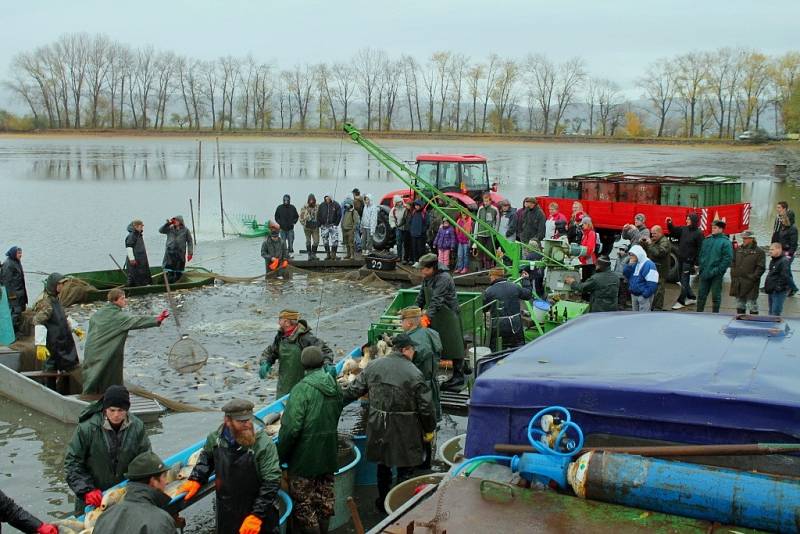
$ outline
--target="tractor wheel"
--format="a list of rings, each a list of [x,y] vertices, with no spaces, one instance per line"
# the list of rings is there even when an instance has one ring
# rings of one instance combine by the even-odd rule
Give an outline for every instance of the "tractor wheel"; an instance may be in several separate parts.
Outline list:
[[[374,248],[378,250],[386,250],[391,248],[395,243],[395,233],[389,224],[389,209],[385,206],[380,206],[379,209],[377,226],[372,236]]]
[[[675,252],[671,252],[668,261],[669,266],[667,276],[667,282],[671,283],[680,282],[680,275],[679,262],[677,256]]]

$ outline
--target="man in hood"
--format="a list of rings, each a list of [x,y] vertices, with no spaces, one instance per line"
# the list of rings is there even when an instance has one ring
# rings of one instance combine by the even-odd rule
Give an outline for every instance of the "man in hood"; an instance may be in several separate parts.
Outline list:
[[[309,260],[317,260],[317,251],[320,239],[320,235],[318,215],[318,205],[314,194],[309,194],[306,203],[301,209],[299,216],[299,223],[303,226],[306,242],[306,248]]]
[[[630,256],[629,263],[624,267],[623,275],[628,281],[628,287],[631,294],[632,306],[633,311],[640,311],[644,312],[651,311],[654,296],[658,288],[659,274],[657,269],[653,261],[649,260],[645,251],[640,245],[635,245],[630,248],[629,255]]]
[[[162,263],[163,268],[167,273],[167,277],[170,283],[175,283],[181,278],[185,269],[185,265],[187,261],[191,261],[193,257],[193,243],[191,232],[185,227],[183,216],[179,215],[167,220],[158,232],[167,236],[165,248],[165,254]]]
[[[727,223],[723,221],[713,221],[711,235],[704,240],[700,251],[699,262],[699,270],[700,284],[697,302],[697,311],[702,313],[710,291],[712,295],[712,313],[719,313],[721,304],[723,276],[733,261],[733,249],[729,238],[723,233]]]
[[[78,366],[78,354],[72,335],[74,331],[81,339],[85,334],[64,312],[58,297],[67,279],[59,273],[51,273],[45,281],[45,290],[34,305],[32,321],[34,325],[34,342],[36,349],[36,358],[44,363],[44,370],[52,372],[70,372]],[[58,378],[47,378],[48,387],[56,390]],[[68,387],[68,381],[64,381],[63,386]]]
[[[304,378],[293,387],[282,417],[278,441],[278,452],[280,463],[288,465],[289,493],[293,501],[293,532],[310,533],[327,533],[329,520],[334,514],[334,474],[338,469],[338,422],[344,406],[342,393],[332,375],[324,369],[325,360],[322,350],[315,345],[302,349],[301,362],[305,372]]]
[[[291,202],[290,195],[285,194],[280,205],[276,208],[275,215],[275,221],[280,227],[280,237],[286,246],[291,259],[294,252],[293,248],[294,238],[294,227],[298,221],[299,215],[295,207]]]
[[[644,246],[644,242],[650,239],[651,233],[645,223],[646,219],[644,213],[637,213],[634,218],[634,224],[629,223],[624,225],[621,233],[622,238],[629,240],[631,245],[640,245]]]
[[[129,331],[160,326],[169,314],[168,310],[162,310],[158,316],[134,316],[125,311],[128,303],[125,293],[120,289],[116,288],[109,291],[106,305],[92,315],[89,325],[82,368],[83,395],[101,394],[111,386],[123,384],[124,349]]]
[[[283,271],[288,265],[288,258],[289,256],[286,243],[281,237],[281,233],[277,229],[273,229],[263,240],[261,250],[261,255],[265,262],[267,275],[271,272],[277,272],[277,275],[280,279],[283,275]]]
[[[339,241],[339,233],[338,229],[342,216],[342,211],[340,205],[329,195],[325,195],[323,202],[318,208],[317,215],[320,227],[320,233],[326,253],[326,260],[336,260]]]
[[[672,309],[676,310],[695,303],[696,299],[690,283],[690,277],[694,272],[703,242],[703,233],[699,226],[699,215],[693,212],[686,215],[686,226],[673,226],[671,217],[666,219],[670,237],[678,240],[677,254],[679,265],[681,292]]]
[[[125,269],[127,273],[127,287],[150,285],[154,283],[150,271],[149,262],[143,237],[143,231],[144,225],[141,220],[135,219],[129,225],[127,229],[129,233],[125,240],[126,254],[126,258]]]
[[[13,327],[16,333],[20,331],[22,313],[26,310],[28,299],[25,282],[24,272],[21,264],[22,252],[22,248],[17,246],[12,246],[6,253],[7,258],[0,268],[0,285],[4,286],[6,290],[13,323]]]

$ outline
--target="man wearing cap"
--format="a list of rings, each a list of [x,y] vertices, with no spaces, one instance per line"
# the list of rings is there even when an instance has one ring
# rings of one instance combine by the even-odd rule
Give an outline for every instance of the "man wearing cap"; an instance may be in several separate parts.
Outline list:
[[[624,225],[621,233],[622,238],[630,241],[630,246],[637,245],[643,245],[643,240],[649,240],[651,236],[650,231],[645,224],[645,214],[639,213],[634,216],[634,224],[629,223]]]
[[[40,361],[44,361],[44,370],[50,372],[68,372],[73,370],[79,365],[77,350],[72,335],[73,331],[81,338],[86,334],[65,314],[58,297],[67,279],[59,273],[52,273],[46,278],[44,291],[34,305],[32,321],[34,325],[34,342],[36,349],[36,358]],[[49,377],[46,382],[51,389],[56,389],[57,381],[56,377]],[[68,383],[63,383],[64,393],[69,393]]]
[[[171,284],[177,282],[183,274],[186,262],[192,260],[193,254],[193,242],[191,233],[186,227],[182,216],[178,215],[170,219],[159,229],[159,233],[166,235],[165,254],[162,263],[162,267],[166,271],[168,280]]]
[[[8,523],[13,527],[27,534],[58,534],[60,530],[56,526],[42,522],[18,505],[9,497],[0,490],[0,523]]]
[[[277,448],[280,462],[288,465],[289,492],[294,505],[292,517],[293,525],[292,532],[309,533],[327,533],[329,520],[334,514],[334,474],[338,468],[338,422],[344,406],[342,393],[332,375],[325,370],[323,353],[318,346],[308,346],[301,352],[301,362],[306,373],[304,378],[293,387],[282,416]]]
[[[517,241],[527,243],[532,239],[540,241],[545,237],[546,223],[545,215],[539,206],[534,197],[526,197],[523,202],[523,207],[516,211],[508,231],[516,234]]]
[[[136,286],[143,286],[153,284],[143,234],[144,223],[139,219],[134,219],[127,228],[129,233],[125,240],[126,254],[125,270],[127,274],[127,286],[131,287]]]
[[[524,343],[524,334],[521,313],[520,300],[529,300],[533,297],[528,271],[521,271],[522,278],[520,285],[510,282],[506,278],[505,268],[497,267],[489,271],[490,285],[483,294],[483,303],[491,314],[491,328],[490,347],[494,350],[499,350],[517,347]],[[498,335],[501,341],[501,346],[497,347]]]
[[[459,305],[454,282],[449,272],[440,270],[436,254],[429,253],[420,258],[421,271],[423,278],[420,291],[416,300],[416,306],[423,310],[422,324],[428,323],[440,336],[442,343],[441,358],[453,360],[453,376],[442,385],[442,389],[459,391],[465,382],[464,375],[464,347]]]
[[[108,388],[102,399],[89,405],[80,415],[79,422],[68,445],[64,463],[67,483],[77,497],[75,511],[82,514],[85,505],[100,506],[102,499],[102,492],[122,481],[130,463],[136,456],[151,449],[142,421],[130,412],[130,397],[126,387],[114,385]]]
[[[266,273],[276,272],[277,276],[282,276],[284,270],[288,265],[288,260],[289,254],[287,248],[286,241],[282,239],[280,231],[274,227],[266,237],[265,237],[261,247],[261,255],[265,262]]]
[[[697,302],[697,311],[702,313],[710,291],[712,295],[712,313],[719,313],[721,304],[722,288],[722,283],[724,275],[733,260],[733,249],[730,241],[724,233],[726,225],[724,221],[717,220],[713,222],[710,236],[704,238],[699,257],[699,272],[700,284]]]
[[[596,272],[585,281],[580,283],[574,276],[569,275],[564,278],[565,283],[571,286],[572,291],[589,294],[590,303],[589,312],[601,312],[618,311],[619,301],[619,289],[621,281],[621,274],[610,269],[610,259],[606,256],[599,256]]]
[[[246,400],[234,399],[225,404],[222,409],[225,415],[223,424],[209,435],[189,478],[181,487],[181,491],[186,492],[184,500],[191,500],[212,475],[216,474],[215,486],[216,492],[216,531],[221,534],[235,533],[244,534],[264,534],[277,532],[279,518],[277,505],[281,474],[276,447],[269,435],[264,431],[255,432],[253,425],[253,403]]]
[[[130,330],[158,327],[169,315],[168,310],[162,310],[158,316],[134,316],[125,311],[128,303],[124,290],[113,288],[107,295],[107,304],[92,315],[89,324],[82,367],[83,395],[99,395],[106,391],[111,385],[123,385],[124,348]]]
[[[276,222],[280,228],[280,239],[283,245],[288,251],[289,255],[293,253],[294,233],[294,228],[299,219],[299,215],[295,207],[291,202],[290,195],[285,194],[280,205],[276,209],[274,217]]]
[[[383,503],[392,485],[392,467],[396,468],[398,484],[413,477],[414,468],[425,461],[425,443],[432,441],[437,422],[430,389],[422,374],[412,362],[416,347],[408,334],[398,334],[393,341],[392,352],[387,356],[374,360],[343,390],[345,402],[351,402],[368,393],[370,398],[367,428],[366,459],[377,464],[378,499],[375,504],[379,511],[384,511]]]
[[[442,343],[439,335],[433,328],[425,328],[421,327],[422,311],[418,306],[412,306],[401,309],[401,326],[403,330],[415,344],[415,353],[412,362],[422,373],[431,390],[437,424],[441,419],[441,413],[439,383],[437,377],[442,349]],[[428,446],[426,462],[423,468],[430,468],[430,451]]]
[[[650,230],[651,237],[643,240],[641,245],[645,250],[649,259],[655,264],[659,274],[659,278],[658,287],[653,299],[652,310],[659,311],[663,310],[663,303],[664,299],[665,285],[669,272],[669,266],[672,247],[670,240],[664,236],[662,227],[658,225],[654,225]]]
[[[168,468],[156,454],[148,451],[141,454],[132,460],[125,475],[129,481],[124,499],[102,513],[98,518],[92,534],[174,534],[176,529],[175,521],[165,508],[171,499],[164,491],[167,484],[167,474]]]
[[[310,346],[317,346],[321,349],[326,365],[331,365],[333,361],[333,353],[326,343],[313,335],[306,321],[300,319],[300,313],[293,310],[282,310],[279,315],[278,330],[272,344],[265,349],[261,356],[259,374],[260,378],[265,379],[276,361],[279,363],[278,380],[276,398],[286,395],[304,376],[304,371],[301,361],[301,354],[303,349]]]
[[[741,233],[743,244],[735,251],[731,269],[731,280],[730,295],[737,299],[737,314],[749,313],[756,316],[759,312],[758,301],[760,282],[762,276],[766,270],[766,254],[757,244],[754,232],[747,230]]]

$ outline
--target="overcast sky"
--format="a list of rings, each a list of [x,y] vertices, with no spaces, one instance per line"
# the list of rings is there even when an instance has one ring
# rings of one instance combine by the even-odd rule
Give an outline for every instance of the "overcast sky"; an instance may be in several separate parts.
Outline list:
[[[360,47],[382,48],[395,57],[407,52],[422,60],[437,50],[451,50],[481,59],[491,52],[520,58],[529,52],[541,52],[557,61],[581,55],[592,74],[616,80],[627,92],[633,90],[636,78],[653,59],[694,50],[708,50],[726,46],[755,47],[768,54],[780,54],[788,50],[800,50],[800,0],[492,0],[372,0],[296,1],[240,0],[125,0],[25,0],[3,9],[0,37],[0,77],[6,78],[13,54],[53,41],[60,34],[73,31],[100,32],[133,46],[150,45],[203,59],[251,53],[258,59],[274,60],[286,68],[296,63],[349,59]]]

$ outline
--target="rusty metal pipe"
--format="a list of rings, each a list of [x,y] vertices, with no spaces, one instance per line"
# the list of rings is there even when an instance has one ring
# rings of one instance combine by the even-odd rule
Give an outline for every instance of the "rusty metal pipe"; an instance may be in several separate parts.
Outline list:
[[[635,446],[623,447],[585,447],[575,454],[582,454],[587,452],[598,451],[631,454],[652,457],[698,456],[758,455],[781,454],[800,452],[800,444],[788,443],[755,443],[751,444],[694,445]],[[517,454],[537,452],[531,445],[495,444],[495,452],[503,454]]]

